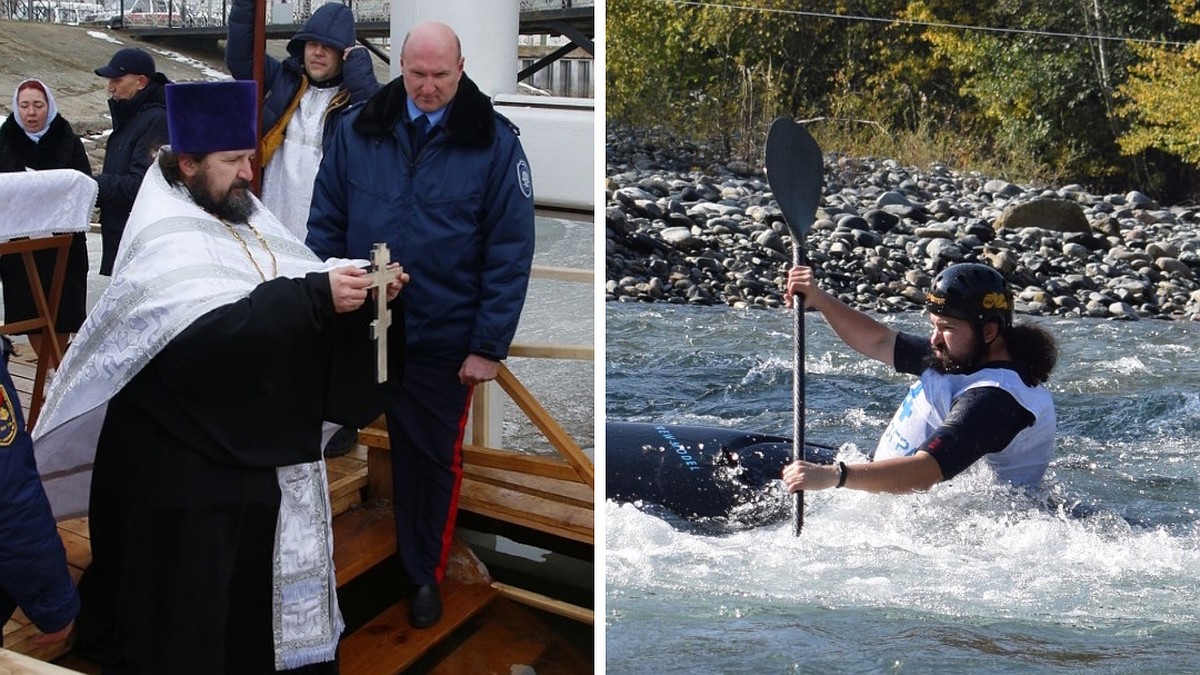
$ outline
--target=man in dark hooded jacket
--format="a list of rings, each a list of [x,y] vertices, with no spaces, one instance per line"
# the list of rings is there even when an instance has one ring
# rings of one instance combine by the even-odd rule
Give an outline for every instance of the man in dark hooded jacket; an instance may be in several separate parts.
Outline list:
[[[349,105],[368,99],[379,87],[369,55],[365,49],[356,45],[354,16],[349,8],[339,3],[328,3],[318,8],[289,42],[286,48],[291,56],[282,61],[266,56],[264,66],[261,157],[263,168],[262,202],[298,239],[305,239],[309,205],[316,172],[340,112]],[[234,79],[253,79],[253,0],[234,0],[229,16],[226,63]]]
[[[349,8],[339,3],[328,3],[317,9],[288,44],[287,49],[291,56],[282,62],[266,55],[264,67],[261,158],[263,169],[262,202],[299,240],[304,240],[315,176],[337,120],[347,106],[368,99],[379,87],[370,57],[365,49],[356,45],[354,16]],[[234,0],[229,17],[225,62],[236,79],[253,79],[253,0]],[[338,431],[330,440],[326,450],[327,457],[345,454],[355,442],[358,430],[347,428]]]
[[[102,172],[96,179],[99,185],[97,204],[100,209],[102,252],[100,275],[111,275],[119,243],[142,180],[159,147],[167,142],[167,125],[164,86],[168,81],[165,75],[157,72],[153,58],[148,52],[138,48],[125,48],[115,53],[108,64],[95,70],[96,75],[108,79],[109,107],[114,129],[107,142]]]

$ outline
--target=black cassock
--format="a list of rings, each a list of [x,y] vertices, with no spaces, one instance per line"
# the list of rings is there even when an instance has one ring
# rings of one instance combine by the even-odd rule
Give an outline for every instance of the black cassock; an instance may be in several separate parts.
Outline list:
[[[79,583],[83,607],[77,622],[77,651],[109,667],[105,673],[188,674],[273,673],[272,578],[276,520],[281,497],[275,467],[321,460],[321,420],[365,427],[389,404],[391,387],[399,383],[401,359],[390,359],[389,383],[377,386],[369,322],[374,317],[372,300],[353,313],[334,314],[327,274],[315,273],[301,279],[276,279],[259,285],[248,297],[200,317],[162,349],[110,402],[96,452],[89,513],[93,562]],[[394,320],[388,343],[403,346],[403,320]],[[337,672],[334,662],[306,668],[302,672]],[[398,299],[393,304],[393,317],[403,317]]]

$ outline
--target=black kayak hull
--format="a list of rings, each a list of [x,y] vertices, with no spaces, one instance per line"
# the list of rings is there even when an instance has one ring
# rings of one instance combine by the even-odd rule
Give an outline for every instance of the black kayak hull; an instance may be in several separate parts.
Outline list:
[[[619,503],[630,503],[653,510],[664,509],[686,521],[727,523],[733,525],[761,525],[787,517],[789,501],[779,479],[782,468],[792,460],[792,442],[788,438],[720,427],[624,422],[609,421],[605,425],[606,498]],[[819,463],[833,463],[837,449],[809,444],[806,449],[807,460]]]

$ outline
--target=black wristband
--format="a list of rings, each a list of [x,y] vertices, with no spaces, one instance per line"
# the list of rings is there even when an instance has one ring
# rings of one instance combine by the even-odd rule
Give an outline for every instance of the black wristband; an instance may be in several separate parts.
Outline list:
[[[837,488],[842,488],[845,484],[848,476],[848,472],[846,464],[842,461],[838,461],[839,473],[839,479],[836,485]]]

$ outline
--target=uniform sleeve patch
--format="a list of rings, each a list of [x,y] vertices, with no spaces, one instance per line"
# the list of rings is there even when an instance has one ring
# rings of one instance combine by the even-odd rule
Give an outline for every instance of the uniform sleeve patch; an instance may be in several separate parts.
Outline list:
[[[7,447],[12,444],[17,435],[18,429],[18,420],[13,401],[6,387],[0,386],[0,447]]]
[[[520,159],[516,165],[516,175],[519,187],[522,193],[527,199],[532,197],[532,179],[529,167],[525,159]]]

